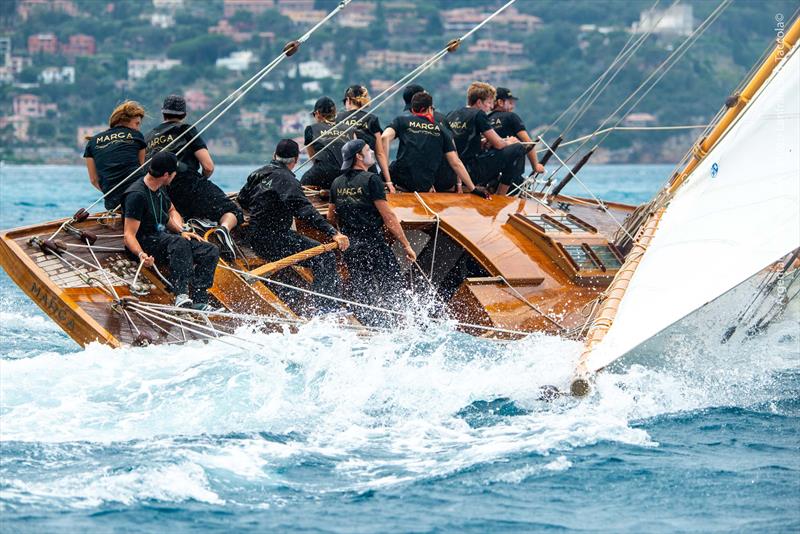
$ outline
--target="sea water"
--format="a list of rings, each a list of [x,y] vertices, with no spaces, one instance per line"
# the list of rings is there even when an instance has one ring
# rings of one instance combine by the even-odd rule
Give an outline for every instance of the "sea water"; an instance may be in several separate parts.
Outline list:
[[[4,275],[0,275],[0,531],[108,531],[497,532],[557,530],[651,532],[800,531],[800,365],[797,316],[790,314],[759,338],[720,345],[716,340],[690,341],[665,348],[655,361],[628,361],[599,377],[592,396],[582,401],[564,397],[548,404],[538,399],[540,385],[567,383],[582,346],[576,342],[539,334],[510,344],[477,339],[445,327],[404,327],[366,339],[322,321],[293,333],[239,333],[262,348],[246,351],[217,341],[179,346],[113,349],[96,344],[81,350]],[[81,167],[0,167],[0,227],[8,228],[67,216],[96,198]],[[582,182],[601,198],[633,203],[647,200],[670,175],[670,166],[600,166],[583,169]],[[213,178],[227,190],[237,190],[251,168],[221,166]],[[580,184],[573,184],[570,193],[589,196]]]

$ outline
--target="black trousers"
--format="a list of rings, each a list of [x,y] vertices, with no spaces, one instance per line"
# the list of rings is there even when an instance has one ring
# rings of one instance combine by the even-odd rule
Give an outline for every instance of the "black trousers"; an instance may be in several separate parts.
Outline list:
[[[320,245],[319,242],[291,230],[284,231],[252,232],[250,239],[251,246],[260,257],[268,261],[275,261],[292,254]],[[314,278],[313,291],[336,297],[341,297],[341,282],[336,269],[336,258],[334,252],[327,252],[297,264],[311,268]],[[316,304],[322,313],[341,308],[339,303],[323,297],[317,297]]]
[[[382,236],[374,236],[360,237],[351,235],[349,248],[342,254],[349,273],[349,280],[347,286],[348,297],[353,301],[395,310],[402,295],[403,282],[400,267],[394,254]],[[392,316],[362,308],[356,307],[353,311],[363,323],[372,325],[391,324]]]
[[[476,185],[487,185],[499,177],[500,183],[508,185],[521,183],[525,167],[526,147],[521,144],[513,144],[499,150],[491,149],[479,155],[467,165],[470,176]]]
[[[217,223],[225,213],[233,213],[236,217],[239,225],[244,221],[243,214],[240,208],[215,184],[197,173],[177,176],[169,188],[168,192],[177,210],[185,219],[196,218],[205,218]]]
[[[167,262],[170,269],[169,280],[172,285],[175,294],[188,294],[190,284],[192,288],[191,298],[197,302],[207,302],[207,289],[213,285],[214,272],[219,258],[219,249],[206,241],[188,240],[177,234],[166,232],[160,232],[140,239],[140,243],[146,252],[160,262]]]
[[[301,184],[305,186],[315,186],[326,190],[330,189],[332,183],[337,177],[343,173],[341,169],[329,164],[322,162],[316,162],[312,166],[301,178]]]

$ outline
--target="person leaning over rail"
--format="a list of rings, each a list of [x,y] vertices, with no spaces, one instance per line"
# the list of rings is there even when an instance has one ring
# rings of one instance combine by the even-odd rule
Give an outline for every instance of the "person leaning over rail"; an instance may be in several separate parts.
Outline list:
[[[153,157],[146,175],[133,183],[124,193],[123,206],[124,227],[123,231],[125,247],[148,267],[152,267],[156,261],[169,263],[169,277],[173,292],[176,296],[174,304],[178,307],[190,307],[200,310],[214,309],[208,304],[208,290],[213,284],[214,274],[219,257],[219,250],[193,232],[190,227],[186,227],[182,217],[171,200],[167,190],[177,173],[178,161],[175,155],[169,152],[160,152]],[[191,298],[188,293],[190,284],[192,289]]]
[[[493,86],[480,82],[473,82],[467,90],[467,106],[451,112],[447,116],[448,122],[454,134],[455,141],[459,155],[476,185],[488,185],[500,175],[500,183],[497,188],[497,194],[504,195],[508,192],[510,184],[522,179],[521,175],[523,171],[517,163],[520,157],[524,156],[525,148],[516,138],[503,139],[493,129],[487,114],[493,108],[496,91]],[[491,149],[482,152],[481,135],[485,138]]]
[[[379,157],[385,157],[391,143],[396,136],[400,142],[397,159],[388,166],[390,180],[394,180],[398,187],[406,191],[425,192],[433,190],[440,191],[451,191],[456,189],[456,176],[459,184],[464,183],[467,191],[486,197],[486,190],[474,186],[464,166],[458,157],[452,137],[448,130],[435,120],[432,96],[423,90],[412,97],[410,113],[396,117],[384,132],[382,138],[384,149]],[[451,168],[453,180],[441,180],[442,174],[436,174],[444,159]]]
[[[240,208],[226,196],[224,192],[209,179],[214,170],[214,164],[205,142],[198,136],[195,128],[183,122],[186,116],[186,103],[184,98],[178,95],[171,95],[165,98],[161,111],[164,121],[146,135],[148,157],[151,157],[168,145],[171,152],[176,153],[180,152],[177,177],[169,187],[169,193],[179,213],[188,219],[208,219],[218,224],[214,230],[213,235],[220,245],[223,257],[229,260],[236,256],[230,231],[243,221],[243,216]]]
[[[515,137],[520,141],[525,143],[528,161],[529,159],[533,172],[541,174],[546,170],[538,161],[534,144],[527,131],[522,119],[514,112],[518,98],[512,94],[510,89],[502,87],[497,87],[497,92],[493,110],[487,115],[493,128],[501,138]],[[524,157],[520,157],[518,163],[522,168],[519,175],[520,179],[524,171]],[[511,183],[518,186],[522,181]]]
[[[328,220],[334,225],[339,225],[341,229],[351,240],[351,245],[343,254],[349,275],[347,287],[351,300],[384,307],[394,307],[402,287],[402,280],[399,264],[385,238],[384,227],[401,243],[410,261],[416,261],[416,255],[404,233],[398,219],[386,200],[384,185],[380,177],[367,169],[375,163],[374,153],[362,139],[348,141],[342,149],[343,163],[341,169],[344,173],[335,179],[331,187]],[[362,321],[373,324],[381,321],[381,316],[359,309],[354,311]]]
[[[250,212],[249,241],[255,252],[266,261],[274,261],[316,246],[320,243],[291,229],[293,218],[305,221],[337,243],[341,251],[346,251],[349,245],[348,238],[336,230],[317,210],[308,200],[293,172],[299,158],[299,146],[293,139],[283,139],[278,143],[271,162],[251,173],[238,195],[239,204]],[[336,259],[333,252],[327,252],[299,263],[311,268],[314,276],[313,291],[339,297],[341,284],[336,268]],[[319,298],[318,309],[323,312],[337,308],[330,300]]]
[[[339,175],[342,162],[342,146],[355,135],[351,132],[347,137],[342,135],[346,128],[342,126],[334,128],[337,113],[335,103],[329,97],[323,96],[316,101],[312,114],[316,122],[306,127],[304,134],[304,142],[309,157],[314,158],[312,167],[302,176],[301,184],[305,186],[314,186],[324,189],[329,189],[334,179]]]
[[[109,119],[109,129],[92,136],[87,136],[87,144],[83,155],[91,184],[103,193],[107,193],[116,186],[132,172],[144,163],[146,143],[144,137],[140,131],[141,122],[145,114],[143,107],[135,101],[125,101],[114,109]],[[120,187],[104,199],[106,210],[112,210],[119,205],[123,194],[124,188]]]
[[[372,114],[368,115],[365,109],[370,103],[370,97],[366,87],[359,85],[352,85],[346,90],[343,101],[345,110],[337,114],[335,122],[342,125],[343,129],[354,128],[352,131],[356,138],[364,140],[375,153],[380,166],[382,159],[383,144],[378,141],[383,131],[378,117]],[[377,174],[378,169],[374,164],[369,170]],[[390,192],[394,192],[390,181],[387,185]],[[385,176],[387,169],[381,165],[381,171]]]

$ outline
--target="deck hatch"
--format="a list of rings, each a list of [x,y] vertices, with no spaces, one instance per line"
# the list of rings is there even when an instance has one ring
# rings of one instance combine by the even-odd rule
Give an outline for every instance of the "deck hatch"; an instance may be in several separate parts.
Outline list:
[[[570,218],[564,215],[549,216],[539,215],[530,215],[525,217],[526,219],[543,229],[546,233],[581,232],[585,232],[586,230]]]
[[[589,245],[592,251],[604,266],[608,269],[614,270],[620,268],[622,264],[621,262],[609,245]]]
[[[578,266],[579,270],[593,270],[602,268],[602,266],[597,264],[581,244],[570,244],[562,246],[564,249],[574,262]]]

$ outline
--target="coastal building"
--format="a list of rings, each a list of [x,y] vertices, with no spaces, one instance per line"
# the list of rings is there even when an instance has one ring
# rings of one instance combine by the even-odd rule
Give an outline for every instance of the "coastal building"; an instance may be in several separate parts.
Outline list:
[[[53,103],[44,103],[39,96],[26,93],[14,95],[12,107],[14,115],[27,118],[42,118],[46,116],[48,111],[58,112],[57,104]]]
[[[0,84],[5,85],[14,83],[14,74],[10,66],[0,66]]]
[[[28,53],[32,55],[41,53],[56,54],[59,49],[58,39],[54,33],[48,32],[50,33],[41,33],[32,35],[28,37],[27,44]]]
[[[28,117],[24,117],[17,115],[8,116],[0,117],[0,130],[10,127],[12,128],[12,136],[18,141],[24,142],[29,141],[30,120]]]
[[[281,135],[290,135],[302,133],[309,121],[308,120],[309,114],[305,111],[302,111],[294,113],[281,115],[281,122],[280,131]]]
[[[369,83],[371,91],[374,93],[380,93],[390,88],[395,82],[390,80],[378,79],[371,79]]]
[[[225,35],[235,42],[239,43],[248,41],[252,38],[253,34],[252,32],[242,31],[230,24],[230,22],[226,19],[220,19],[217,24],[208,28],[208,32],[211,34]]]
[[[358,59],[358,63],[361,68],[367,70],[373,70],[386,67],[395,68],[411,69],[416,67],[428,59],[429,54],[424,53],[397,51],[381,49],[370,50],[364,55]],[[440,64],[436,64],[433,68],[437,68]]]
[[[274,0],[223,0],[223,13],[226,18],[230,17],[239,11],[246,11],[255,14],[259,14],[276,7]]]
[[[683,4],[676,4],[664,10],[642,11],[638,22],[634,22],[631,29],[633,33],[646,33],[651,31],[656,34],[665,35],[688,36],[694,31],[694,24],[693,9],[691,5]]]
[[[147,59],[134,59],[128,60],[128,79],[133,81],[143,79],[153,70],[168,70],[181,64],[180,60],[164,58],[149,58]]]
[[[32,66],[32,59],[28,56],[22,56],[12,55],[10,61],[9,67],[14,74],[18,74],[22,72],[25,68]]]
[[[183,95],[186,101],[187,107],[189,111],[196,111],[209,109],[210,105],[210,99],[202,90],[196,89],[189,89]]]
[[[230,70],[240,72],[248,69],[251,63],[256,60],[255,54],[250,50],[233,51],[228,57],[222,58],[218,58],[216,61],[216,66]]]
[[[475,7],[465,7],[441,11],[442,23],[445,31],[460,32],[470,30],[488,17],[491,13]],[[535,16],[521,13],[514,7],[509,7],[493,19],[493,24],[499,26],[505,26],[517,31],[532,32],[540,28],[542,24],[541,19]]]
[[[282,10],[281,13],[288,18],[295,24],[315,24],[322,20],[327,14],[327,12],[322,10],[310,10],[306,11],[294,10]]]
[[[25,22],[35,11],[44,12],[61,12],[73,17],[78,16],[79,12],[78,8],[72,0],[19,0],[16,9],[17,15]]]
[[[75,67],[71,66],[65,66],[63,67],[47,67],[42,70],[39,75],[39,81],[45,85],[56,84],[75,84]]]
[[[288,72],[288,78],[296,78],[298,75],[303,78],[311,78],[316,80],[332,78],[336,77],[332,70],[324,63],[320,61],[312,60],[299,63],[295,66],[291,67]]]
[[[277,0],[276,4],[280,12],[289,11],[310,11],[314,10],[315,4],[315,0]],[[350,10],[350,5],[348,7],[345,11]]]
[[[370,2],[361,1],[359,2],[352,2],[335,20],[340,26],[361,29],[366,28],[375,21],[375,4]]]
[[[9,67],[11,60],[11,53],[12,47],[11,42],[11,38],[7,36],[2,36],[0,39],[0,67]]]
[[[153,6],[156,10],[163,11],[167,11],[174,12],[184,6],[184,0],[152,0]]]
[[[160,12],[156,12],[151,14],[149,19],[151,26],[164,29],[170,28],[175,25],[174,15],[172,13]]]
[[[64,55],[72,58],[82,56],[94,56],[96,52],[96,45],[94,37],[84,34],[69,35],[68,42],[61,45],[61,50]]]
[[[467,49],[469,53],[485,53],[499,55],[505,55],[509,56],[522,55],[524,52],[522,43],[504,40],[484,39],[479,39]]]

